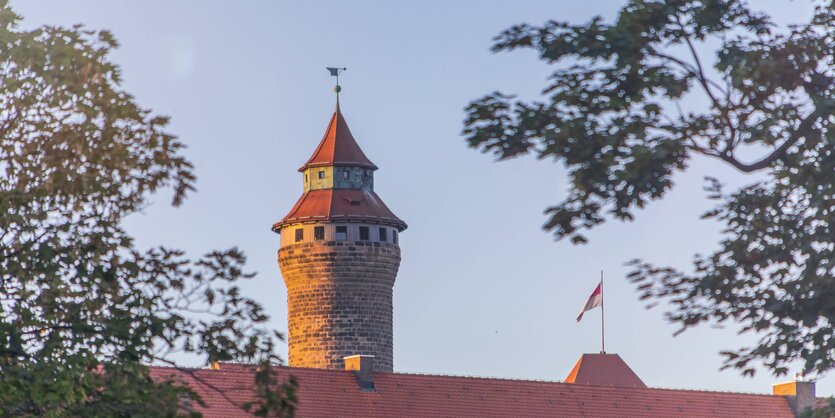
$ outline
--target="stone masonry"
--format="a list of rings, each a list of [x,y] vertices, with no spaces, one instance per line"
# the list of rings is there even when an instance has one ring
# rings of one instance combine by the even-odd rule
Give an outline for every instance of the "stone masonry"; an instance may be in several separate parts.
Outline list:
[[[278,251],[279,264],[288,292],[289,348],[289,362],[290,366],[335,369],[343,369],[343,357],[354,355],[375,355],[375,371],[393,371],[392,292],[400,261],[400,248],[390,243],[355,241],[315,241],[284,246]]]
[[[304,177],[304,192],[289,213],[271,228],[282,236],[277,259],[288,291],[289,366],[329,369],[343,369],[345,356],[373,356],[374,371],[393,371],[393,320],[392,293],[401,258],[398,235],[407,228],[407,224],[393,214],[374,191],[374,171],[378,169],[364,154],[354,139],[337,105],[323,139],[310,158],[299,170]]]

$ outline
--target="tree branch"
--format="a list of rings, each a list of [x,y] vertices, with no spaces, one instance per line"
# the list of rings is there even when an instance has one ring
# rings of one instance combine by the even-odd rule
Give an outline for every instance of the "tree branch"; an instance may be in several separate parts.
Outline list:
[[[811,113],[802,121],[798,127],[787,140],[770,154],[762,159],[756,162],[748,164],[742,162],[738,160],[729,153],[716,154],[721,159],[727,162],[739,170],[747,173],[757,171],[767,167],[773,162],[782,158],[790,147],[806,136],[819,117],[818,110]]]
[[[730,134],[721,153],[726,154],[733,150],[737,141],[737,129],[732,122],[730,117],[728,108],[720,103],[711,90],[709,85],[713,84],[721,92],[729,97],[731,90],[725,91],[716,83],[708,79],[705,72],[698,54],[689,36],[685,27],[677,15],[675,18],[681,30],[682,36],[695,62],[696,69],[698,73],[697,78],[716,109],[719,111],[726,123]]]

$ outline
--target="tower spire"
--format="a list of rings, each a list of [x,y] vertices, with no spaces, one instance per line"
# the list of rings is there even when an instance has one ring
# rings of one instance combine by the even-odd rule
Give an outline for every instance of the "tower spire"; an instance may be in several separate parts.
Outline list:
[[[341,87],[339,84],[339,74],[347,70],[347,67],[325,67],[330,73],[330,75],[336,77],[336,84],[334,88],[334,92],[336,93],[336,110],[337,114],[340,111],[339,106],[339,94],[341,91]]]
[[[399,234],[407,228],[407,224],[393,214],[374,190],[374,171],[378,169],[365,155],[353,137],[342,114],[337,106],[322,140],[309,160],[299,169],[304,179],[304,192],[290,212],[280,221],[274,224],[272,230],[282,236],[277,260],[287,288],[289,365],[296,367],[310,367],[328,369],[345,369],[345,359],[355,356],[374,356],[374,371],[393,371],[393,287],[401,260]],[[344,68],[327,68],[336,78]],[[335,92],[339,93],[340,87],[337,81]]]

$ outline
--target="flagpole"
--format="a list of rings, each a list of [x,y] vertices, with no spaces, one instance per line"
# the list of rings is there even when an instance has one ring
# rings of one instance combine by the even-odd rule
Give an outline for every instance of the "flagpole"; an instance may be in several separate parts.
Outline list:
[[[605,302],[604,304],[603,279],[603,272],[601,269],[600,285],[601,295],[600,293],[601,299],[601,353],[605,354],[605,331],[604,312]]]

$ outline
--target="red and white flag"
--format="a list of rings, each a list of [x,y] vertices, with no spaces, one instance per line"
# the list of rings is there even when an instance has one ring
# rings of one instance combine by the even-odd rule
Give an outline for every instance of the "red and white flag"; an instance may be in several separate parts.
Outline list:
[[[576,320],[579,322],[582,318],[585,312],[602,305],[603,301],[602,288],[602,281],[595,289],[589,297],[587,301],[581,310]]]

